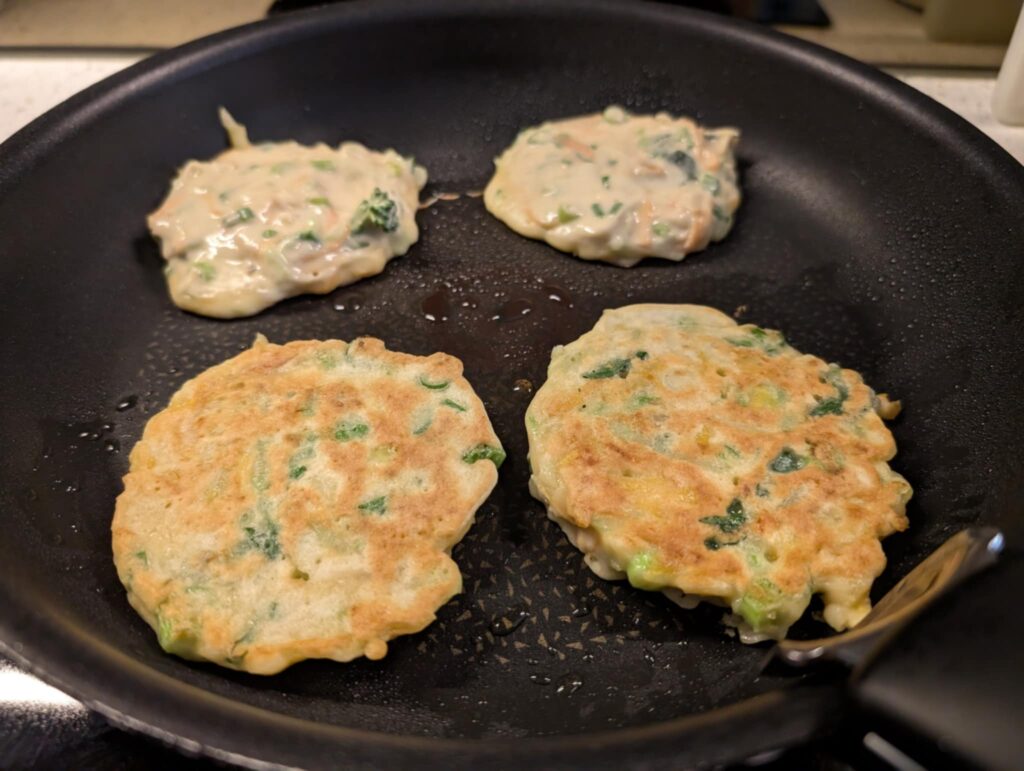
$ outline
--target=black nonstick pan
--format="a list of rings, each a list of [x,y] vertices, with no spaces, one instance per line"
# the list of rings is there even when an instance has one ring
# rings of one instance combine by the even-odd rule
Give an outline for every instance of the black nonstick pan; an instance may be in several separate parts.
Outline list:
[[[154,57],[84,92],[32,124],[0,148],[0,305],[3,309],[0,482],[0,638],[15,657],[123,726],[237,762],[356,767],[623,765],[678,766],[727,762],[805,740],[844,720],[852,697],[844,673],[762,673],[764,646],[745,646],[722,632],[718,610],[683,611],[659,596],[595,578],[529,494],[523,411],[546,369],[550,349],[591,328],[602,309],[637,302],[699,302],[785,332],[798,348],[857,369],[878,389],[904,399],[895,466],[915,487],[908,532],[885,541],[890,565],[875,587],[879,596],[954,532],[973,524],[1000,524],[1013,550],[1020,519],[1016,504],[1024,458],[1024,262],[1024,170],[992,142],[937,104],[867,66],[751,26],[653,4],[509,2],[356,2],[245,26]],[[455,555],[466,586],[425,632],[395,640],[385,661],[302,664],[267,679],[183,661],[161,652],[150,629],[129,608],[110,559],[109,524],[128,453],[146,421],[187,378],[247,346],[258,331],[274,340],[377,335],[393,348],[422,354],[442,350],[460,357],[510,455],[498,486]],[[667,110],[738,128],[745,201],[728,240],[679,264],[648,262],[628,270],[580,261],[518,236],[487,215],[476,196],[441,202],[421,213],[422,240],[381,275],[323,296],[292,299],[252,319],[224,322],[187,315],[171,306],[146,221],[182,161],[213,156],[226,145],[215,111],[224,104],[260,139],[365,143],[414,155],[431,172],[430,192],[468,193],[484,187],[495,156],[525,125],[603,108],[614,102],[637,111]],[[997,620],[923,641],[952,661],[971,640],[1006,651],[1000,608],[1024,588],[1018,580],[963,604],[971,614],[986,606]],[[819,637],[826,629],[808,618],[794,634]],[[1004,678],[1020,686],[1019,665]]]

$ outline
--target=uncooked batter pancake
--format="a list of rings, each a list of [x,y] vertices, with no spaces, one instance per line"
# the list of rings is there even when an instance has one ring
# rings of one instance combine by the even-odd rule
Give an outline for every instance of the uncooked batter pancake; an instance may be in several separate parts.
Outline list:
[[[483,194],[487,210],[517,232],[588,260],[602,260],[627,268],[647,257],[659,257],[677,261],[727,236],[740,200],[733,153],[739,134],[734,128],[707,129],[686,118],[674,118],[666,113],[633,116],[619,107],[610,107],[602,113],[552,122],[524,130],[496,161],[496,172]]]
[[[415,220],[419,193],[426,181],[426,170],[392,150],[377,152],[351,141],[334,148],[321,144],[306,146],[293,142],[250,144],[245,129],[222,110],[222,119],[235,146],[209,161],[188,161],[178,174],[164,203],[148,217],[149,230],[160,241],[170,295],[177,306],[202,315],[225,318],[253,315],[283,299],[305,293],[321,294],[380,272],[392,257],[405,254],[419,236]]]

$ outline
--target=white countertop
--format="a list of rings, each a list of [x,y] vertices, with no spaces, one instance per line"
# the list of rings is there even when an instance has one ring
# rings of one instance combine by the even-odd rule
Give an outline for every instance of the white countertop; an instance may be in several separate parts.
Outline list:
[[[77,92],[143,58],[141,53],[74,53],[18,52],[8,50],[0,53],[0,142],[33,119]],[[1024,164],[1024,127],[1011,127],[1000,124],[992,117],[990,105],[995,81],[995,72],[971,70],[964,71],[915,69],[889,69],[890,73],[942,103],[964,117],[998,142]]]

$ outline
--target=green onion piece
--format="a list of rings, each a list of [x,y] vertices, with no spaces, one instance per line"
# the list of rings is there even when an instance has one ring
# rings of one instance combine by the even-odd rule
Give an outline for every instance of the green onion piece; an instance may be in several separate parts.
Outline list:
[[[459,412],[466,412],[467,408],[461,404],[450,399],[444,399],[441,404],[455,410]]]
[[[431,390],[444,390],[448,388],[451,382],[447,380],[441,381],[431,381],[425,376],[420,376],[418,380],[419,384],[424,387]]]
[[[798,454],[789,447],[784,447],[780,452],[769,464],[770,470],[777,473],[788,473],[802,469],[807,465],[807,458]]]
[[[333,436],[335,440],[342,442],[347,442],[365,437],[369,431],[369,426],[364,423],[353,421],[341,421],[336,425]]]
[[[226,227],[232,227],[251,220],[256,216],[250,207],[242,207],[227,217],[222,220],[222,224]]]
[[[565,206],[559,206],[557,216],[559,223],[565,224],[573,221],[579,218],[579,215],[573,212]]]
[[[462,456],[462,460],[468,464],[473,464],[481,460],[489,460],[499,469],[506,457],[504,450],[499,447],[495,447],[484,443],[480,443],[465,452]]]
[[[210,282],[215,278],[216,270],[210,262],[204,261],[198,261],[193,264],[203,282]]]
[[[387,496],[379,496],[362,503],[357,507],[360,511],[382,515],[387,512]]]

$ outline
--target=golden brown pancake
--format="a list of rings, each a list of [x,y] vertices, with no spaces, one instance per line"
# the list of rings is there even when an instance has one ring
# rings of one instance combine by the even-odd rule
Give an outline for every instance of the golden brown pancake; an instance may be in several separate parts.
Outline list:
[[[463,376],[460,360],[441,353],[423,357],[389,351],[376,339],[304,341],[275,346],[260,336],[252,348],[186,382],[164,410],[152,417],[133,452],[112,524],[114,560],[131,604],[156,631],[165,651],[259,674],[272,674],[304,658],[382,658],[392,637],[419,631],[433,621],[437,609],[461,589],[461,575],[449,552],[471,526],[475,511],[493,489],[504,454],[481,402]]]
[[[606,311],[592,331],[553,352],[547,379],[526,412],[533,490],[600,577],[627,578],[637,587],[664,591],[682,605],[708,600],[729,606],[745,639],[781,638],[802,614],[814,593],[823,594],[825,620],[837,630],[856,624],[870,609],[869,589],[886,564],[879,539],[908,527],[904,511],[912,488],[887,465],[897,448],[880,416],[893,417],[899,406],[874,393],[857,373],[793,349],[778,332],[737,323],[716,309],[691,305],[637,305]]]

